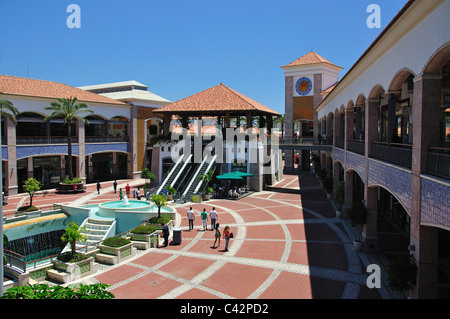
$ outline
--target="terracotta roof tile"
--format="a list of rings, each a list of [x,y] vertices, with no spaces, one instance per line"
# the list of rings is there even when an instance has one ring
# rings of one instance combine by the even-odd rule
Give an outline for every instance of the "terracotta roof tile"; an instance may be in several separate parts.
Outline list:
[[[62,83],[40,80],[4,75],[0,75],[0,92],[4,94],[35,97],[50,98],[52,99],[76,97],[80,102],[93,102],[111,104],[127,105],[125,103],[74,87]]]
[[[316,53],[317,52],[312,51],[292,62],[285,66],[287,67],[292,66],[296,66],[312,64],[321,63],[327,63],[333,65],[335,65],[329,61]]]
[[[277,112],[230,88],[222,84],[218,85],[170,104],[157,109],[153,113],[168,112],[174,113],[179,112],[206,112],[211,111],[215,112],[220,111],[257,111],[279,115]]]

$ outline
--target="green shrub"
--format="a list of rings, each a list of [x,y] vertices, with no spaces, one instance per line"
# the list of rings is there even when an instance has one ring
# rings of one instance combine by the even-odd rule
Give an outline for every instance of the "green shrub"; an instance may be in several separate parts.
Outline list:
[[[71,285],[64,287],[57,285],[51,287],[46,284],[39,284],[24,286],[19,286],[8,289],[0,299],[113,299],[116,297],[111,293],[106,290],[110,285],[98,283],[99,284],[85,285],[83,284]]]
[[[159,216],[161,217],[155,216],[150,219],[149,219],[148,223],[153,224],[160,224],[164,223],[165,224],[169,223],[171,219],[168,217],[163,215]]]
[[[124,246],[130,243],[131,243],[131,241],[125,238],[121,237],[110,237],[106,239],[101,243],[105,246],[112,247],[114,247],[115,248]]]
[[[140,225],[131,230],[131,233],[136,234],[151,234],[157,230],[157,227],[153,225]]]
[[[69,251],[68,251],[57,256],[57,260],[68,263],[75,263],[90,258],[90,256],[78,253],[73,254]]]
[[[70,178],[67,177],[63,179],[62,183],[65,184],[75,184],[82,183],[82,180],[78,178],[73,178],[71,181]]]

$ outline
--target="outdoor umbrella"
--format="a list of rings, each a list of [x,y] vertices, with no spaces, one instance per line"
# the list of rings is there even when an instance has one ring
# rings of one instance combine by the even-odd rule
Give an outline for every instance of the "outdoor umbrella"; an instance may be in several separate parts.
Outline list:
[[[244,177],[237,174],[236,173],[238,172],[229,172],[231,173],[227,173],[220,175],[216,176],[217,179],[222,180],[242,180],[243,178]]]

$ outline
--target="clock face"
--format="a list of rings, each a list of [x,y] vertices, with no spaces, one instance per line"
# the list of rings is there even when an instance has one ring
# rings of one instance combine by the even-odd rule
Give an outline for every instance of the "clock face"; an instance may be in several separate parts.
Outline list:
[[[310,79],[306,77],[303,77],[299,79],[296,84],[296,90],[299,95],[306,95],[310,93],[312,89],[312,83]]]

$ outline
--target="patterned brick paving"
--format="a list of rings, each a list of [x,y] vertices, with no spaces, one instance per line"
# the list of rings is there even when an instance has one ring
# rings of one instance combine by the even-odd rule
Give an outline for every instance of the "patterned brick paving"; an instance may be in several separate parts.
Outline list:
[[[115,266],[102,266],[97,274],[81,279],[85,283],[101,282],[111,284],[110,290],[117,299],[227,299],[231,298],[268,299],[344,299],[391,298],[392,296],[386,288],[372,290],[367,288],[365,268],[368,264],[377,262],[376,258],[353,251],[351,242],[354,237],[354,230],[346,220],[335,218],[334,208],[319,185],[313,174],[307,173],[301,175],[285,175],[282,181],[263,192],[253,194],[239,200],[216,200],[200,203],[170,204],[179,214],[179,226],[182,230],[182,244],[158,249],[154,248],[138,252],[135,257]],[[96,194],[95,185],[88,185],[88,191],[81,195],[57,195],[51,192],[37,194],[33,202],[37,207],[55,203],[90,204],[117,199],[118,195],[112,192],[112,183],[102,183],[101,195]],[[228,253],[223,251],[225,243],[222,239],[219,248],[213,248],[214,234],[208,223],[208,231],[202,231],[200,213],[204,207],[209,212],[214,205],[218,213],[220,226],[230,225],[235,237],[230,244]],[[26,202],[28,197],[22,194],[10,198],[5,210],[6,216]],[[186,213],[191,205],[196,213],[195,228],[189,232]],[[135,187],[143,182],[142,181],[119,181],[120,188],[128,182]]]

